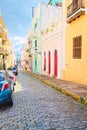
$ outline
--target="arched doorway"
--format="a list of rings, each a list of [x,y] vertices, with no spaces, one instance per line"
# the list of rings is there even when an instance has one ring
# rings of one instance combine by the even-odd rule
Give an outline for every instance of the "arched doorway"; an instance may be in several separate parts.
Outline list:
[[[57,77],[58,75],[58,57],[57,50],[55,50],[54,53],[54,76]]]
[[[49,50],[48,55],[48,73],[50,76],[51,70],[51,54]]]
[[[44,52],[44,71],[46,71],[46,52]]]

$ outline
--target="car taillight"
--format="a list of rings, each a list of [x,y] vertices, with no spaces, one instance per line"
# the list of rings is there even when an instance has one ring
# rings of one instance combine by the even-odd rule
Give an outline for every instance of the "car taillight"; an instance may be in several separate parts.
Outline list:
[[[14,80],[14,78],[15,77],[11,76],[11,79]]]
[[[7,83],[5,83],[2,88],[2,91],[6,90],[9,86],[9,84]]]

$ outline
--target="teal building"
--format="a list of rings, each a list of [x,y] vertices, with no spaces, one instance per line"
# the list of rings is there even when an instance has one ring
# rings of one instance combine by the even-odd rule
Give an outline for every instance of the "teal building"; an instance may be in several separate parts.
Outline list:
[[[55,6],[55,4],[56,6],[59,2],[61,6],[62,3],[62,0],[49,0],[48,4]]]

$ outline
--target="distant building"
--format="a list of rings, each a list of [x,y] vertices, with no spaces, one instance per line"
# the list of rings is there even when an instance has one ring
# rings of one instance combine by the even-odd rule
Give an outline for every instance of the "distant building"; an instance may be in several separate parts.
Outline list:
[[[21,64],[24,70],[28,70],[29,72],[29,55],[28,50],[29,46],[28,43],[29,42],[25,43],[22,53],[21,58],[22,56],[21,60]]]

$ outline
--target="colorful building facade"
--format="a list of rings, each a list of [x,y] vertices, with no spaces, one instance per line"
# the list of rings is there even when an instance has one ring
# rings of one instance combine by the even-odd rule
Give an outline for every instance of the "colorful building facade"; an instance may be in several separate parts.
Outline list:
[[[6,28],[3,20],[1,14],[0,15],[0,69],[5,69],[6,67],[6,58],[8,54],[7,49],[6,51],[5,46],[7,44],[6,40],[7,42],[7,29]]]
[[[8,36],[8,32],[3,20],[2,16],[1,15],[0,13],[0,69],[6,69],[13,66],[14,64],[14,56],[15,54],[13,52],[13,48],[12,43],[9,38]]]
[[[41,64],[42,66],[41,62],[42,63],[41,59],[42,61],[41,54],[41,50],[42,52],[41,47],[41,32],[40,34],[41,30],[41,4],[39,4],[35,12],[34,16],[32,20],[32,28],[31,26],[32,38],[30,35],[31,40],[29,41],[32,41],[32,49],[31,47],[32,53],[32,71],[35,73],[41,73],[41,67],[42,69]]]
[[[87,35],[86,37],[87,31],[86,27],[87,19],[87,0],[63,0],[63,16],[65,17],[64,21],[63,21],[66,26],[65,27],[65,47],[66,45],[65,52],[65,59],[66,57],[65,63],[65,67],[63,71],[63,79],[68,80],[79,83],[87,85],[87,67]],[[66,20],[66,24],[65,22]]]
[[[53,77],[58,78],[62,78],[63,61],[64,59],[63,54],[63,50],[62,52],[63,48],[63,44],[62,37],[63,39],[62,34],[62,24],[57,24],[59,25],[55,25],[55,27],[52,27],[52,31],[48,32],[48,34],[44,35],[43,34],[42,40],[43,38],[42,45],[42,57],[43,61],[42,59],[43,63],[42,61],[43,74]]]
[[[62,10],[61,11],[61,7],[54,7],[54,6],[42,3],[37,7],[37,8],[33,18],[32,21],[31,33],[32,35],[33,36],[29,35],[29,39],[31,36],[31,40],[29,41],[32,41],[32,68],[33,72],[42,74],[43,67],[42,63],[43,65],[42,49],[44,47],[41,47],[45,44],[42,43],[42,35],[44,34],[46,35],[48,33],[52,26],[58,25],[56,24],[59,22],[60,22]],[[57,17],[54,16],[56,15]]]
[[[63,51],[62,51],[64,47],[63,42],[63,37],[62,32],[63,34],[62,25],[62,8],[61,6],[57,7],[52,6],[53,10],[52,14],[53,12],[54,14],[52,19],[55,19],[55,15],[56,15],[56,19],[57,17],[56,21],[52,21],[54,22],[52,23],[48,26],[47,31],[44,31],[42,37],[42,73],[49,76],[58,78],[62,78],[63,61],[64,59],[63,55]],[[56,8],[56,13],[54,13],[55,11]]]

